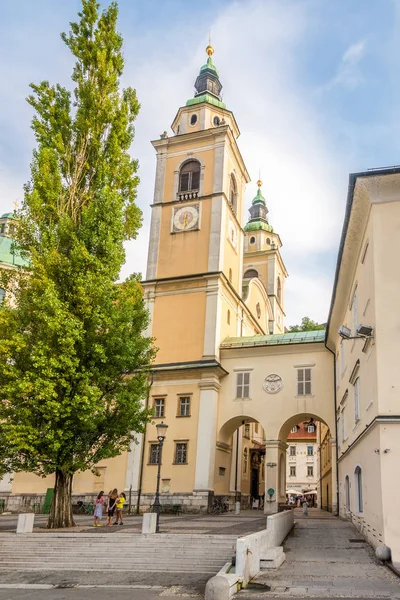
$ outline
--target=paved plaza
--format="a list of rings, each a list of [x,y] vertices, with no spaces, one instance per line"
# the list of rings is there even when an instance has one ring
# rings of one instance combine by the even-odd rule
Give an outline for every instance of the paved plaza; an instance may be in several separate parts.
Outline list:
[[[295,511],[296,526],[284,543],[286,562],[276,571],[262,573],[244,590],[237,595],[238,600],[246,600],[295,598],[349,598],[363,600],[371,598],[400,598],[400,579],[376,559],[371,548],[350,523],[334,517],[329,513],[311,508],[308,517],[304,517],[299,509]],[[147,572],[130,570],[121,559],[117,565],[112,561],[103,570],[93,571],[85,570],[84,564],[79,571],[68,571],[46,570],[46,563],[41,571],[13,570],[0,570],[0,600],[82,600],[101,599],[111,596],[118,596],[119,600],[150,600],[165,597],[203,597],[206,581],[211,577],[210,573],[199,572],[195,563],[191,572]],[[161,521],[160,552],[164,533],[168,539],[175,533],[180,540],[186,533],[188,538],[213,536],[237,537],[262,529],[265,525],[265,516],[259,511],[246,511],[238,516],[233,514],[180,516],[163,515]],[[93,528],[89,517],[77,516],[78,526],[72,535],[79,545],[80,530],[83,538],[89,538],[107,548],[107,540],[125,540],[140,538],[141,516],[126,517],[124,527]],[[15,530],[16,516],[2,516],[0,520],[0,550],[6,539],[10,537],[10,531]],[[44,527],[46,517],[38,516],[36,520],[37,531],[43,533],[38,538],[51,540],[51,534],[47,539]]]

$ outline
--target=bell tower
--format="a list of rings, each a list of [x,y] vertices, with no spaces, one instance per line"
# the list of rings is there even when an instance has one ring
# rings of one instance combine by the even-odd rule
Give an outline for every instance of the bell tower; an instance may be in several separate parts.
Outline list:
[[[268,221],[268,209],[261,190],[262,183],[260,179],[257,183],[258,189],[249,211],[251,216],[244,228],[245,232],[244,253],[244,279],[247,280],[256,277],[261,280],[267,292],[273,312],[273,321],[270,325],[270,333],[284,333],[284,290],[285,280],[288,275],[280,253],[282,243],[280,238]]]
[[[244,190],[249,177],[237,144],[239,130],[234,116],[221,100],[222,86],[217,69],[212,60],[213,49],[210,44],[206,50],[208,57],[195,81],[195,93],[178,112],[172,124],[173,136],[165,132],[152,143],[157,153],[157,163],[146,280],[143,284],[152,322],[150,334],[154,337],[159,348],[157,363],[177,363],[218,358],[220,341],[226,337],[239,335],[240,305],[242,287],[244,236],[242,221]],[[259,325],[254,321],[253,331],[263,333]]]

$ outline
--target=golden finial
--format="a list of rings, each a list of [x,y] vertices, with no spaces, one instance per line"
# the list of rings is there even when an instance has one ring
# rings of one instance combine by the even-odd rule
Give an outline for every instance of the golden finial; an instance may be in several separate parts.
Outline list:
[[[257,182],[257,186],[260,188],[262,185],[262,181],[259,179]]]
[[[214,52],[214,49],[211,44],[211,40],[210,31],[209,34],[209,41],[208,45],[206,49],[206,53],[207,53],[210,58]]]
[[[17,211],[18,207],[19,206],[18,201],[14,201],[13,203],[14,209],[14,211]]]

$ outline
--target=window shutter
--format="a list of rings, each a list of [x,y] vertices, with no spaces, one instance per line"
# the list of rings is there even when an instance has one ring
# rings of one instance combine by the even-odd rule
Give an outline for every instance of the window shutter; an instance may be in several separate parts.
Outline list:
[[[250,372],[249,374],[248,372],[243,374],[243,397],[245,398],[249,398],[250,396],[249,392],[250,390]]]
[[[298,372],[297,396],[298,395],[304,395],[304,370],[302,369],[298,369],[297,374]]]
[[[192,173],[192,182],[191,188],[192,190],[196,190],[199,189],[200,175],[200,171],[198,170],[193,172]]]
[[[189,190],[189,173],[181,173],[180,180],[180,191],[184,192]]]
[[[236,396],[237,398],[241,398],[244,396],[242,395],[243,389],[243,373],[237,373],[237,387]]]

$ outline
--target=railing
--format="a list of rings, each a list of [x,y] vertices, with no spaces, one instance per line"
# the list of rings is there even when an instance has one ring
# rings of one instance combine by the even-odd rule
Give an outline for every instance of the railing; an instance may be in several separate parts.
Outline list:
[[[199,195],[199,191],[197,190],[190,190],[192,191],[182,192],[178,192],[177,197],[179,201],[183,201],[197,199]]]

